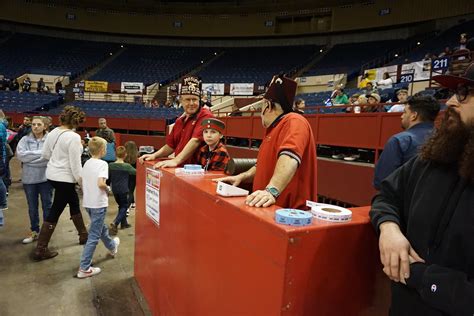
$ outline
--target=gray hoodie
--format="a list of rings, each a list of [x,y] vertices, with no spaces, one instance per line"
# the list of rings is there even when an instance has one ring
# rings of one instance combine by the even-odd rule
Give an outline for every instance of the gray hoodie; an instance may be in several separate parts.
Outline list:
[[[22,184],[35,184],[42,183],[47,181],[46,174],[45,174],[48,161],[41,157],[43,147],[47,134],[46,134],[40,139],[36,139],[32,133],[29,134],[21,138],[17,146],[16,153],[17,158],[22,162]]]

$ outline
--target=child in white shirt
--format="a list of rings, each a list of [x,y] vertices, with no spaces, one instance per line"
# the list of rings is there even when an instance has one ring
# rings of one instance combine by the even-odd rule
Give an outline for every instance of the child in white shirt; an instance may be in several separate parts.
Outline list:
[[[88,144],[91,157],[84,165],[82,172],[83,205],[90,216],[91,222],[88,239],[81,256],[80,267],[76,277],[81,278],[86,278],[100,273],[101,269],[97,267],[91,267],[92,259],[95,250],[100,238],[112,256],[116,255],[120,241],[118,237],[111,238],[107,227],[104,223],[108,204],[108,188],[106,182],[108,175],[108,166],[106,162],[100,159],[106,155],[106,142],[103,138],[97,137],[92,137]]]

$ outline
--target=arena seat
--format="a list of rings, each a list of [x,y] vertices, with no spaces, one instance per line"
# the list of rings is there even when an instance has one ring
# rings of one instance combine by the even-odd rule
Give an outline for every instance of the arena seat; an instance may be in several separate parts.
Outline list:
[[[176,79],[198,66],[201,62],[214,57],[215,49],[207,48],[181,47],[151,46],[132,45],[127,47],[123,53],[93,76],[91,80],[101,80],[111,82],[144,82],[146,85],[157,82],[164,84]]]
[[[361,65],[377,57],[382,56],[395,49],[402,46],[405,40],[391,40],[389,41],[366,42],[362,43],[338,44],[332,47],[326,55],[305,73],[306,76],[334,74],[344,73],[348,75],[348,81],[355,75],[359,73]]]
[[[323,105],[326,100],[331,97],[331,91],[325,91],[321,92],[311,93],[300,94],[296,97],[298,98],[302,98],[308,106],[309,105]]]
[[[5,112],[13,112],[18,113],[35,112],[47,110],[52,109],[58,106],[62,101],[62,97],[55,94],[40,94],[28,92],[24,92],[20,93],[17,91],[0,91],[0,108]]]
[[[65,75],[70,73],[72,78],[97,64],[109,56],[110,52],[115,51],[117,44],[75,40],[23,34],[16,34],[0,45],[0,59],[2,63],[1,73],[8,78],[15,78],[25,73],[35,71],[35,73],[47,75]]]
[[[84,101],[75,101],[70,104],[79,107],[89,116],[124,118],[158,119],[163,119],[172,120],[179,116],[183,113],[182,109],[168,108],[146,108],[140,103],[114,102]],[[51,115],[56,115],[61,112],[62,108],[57,108],[47,112]]]
[[[321,46],[309,45],[304,46],[262,47],[234,48],[226,48],[224,54],[201,70],[198,75],[202,77],[204,82],[215,83],[255,83],[263,85],[271,80],[272,76],[278,73],[283,72],[287,74],[293,74],[307,64],[315,54],[320,50]]]
[[[460,34],[465,32],[469,32],[474,29],[474,20],[471,20],[452,27],[449,29],[436,36],[432,36],[422,42],[420,46],[408,54],[404,55],[390,63],[392,65],[399,64],[406,59],[411,62],[422,60],[426,54],[432,54],[439,55],[446,47],[450,47],[453,51],[457,47],[459,47]]]

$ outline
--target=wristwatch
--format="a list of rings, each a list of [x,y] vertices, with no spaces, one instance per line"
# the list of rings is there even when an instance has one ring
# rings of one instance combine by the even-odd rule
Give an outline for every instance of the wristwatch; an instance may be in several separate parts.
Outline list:
[[[265,189],[265,190],[271,194],[276,200],[280,194],[279,190],[276,188],[272,186],[270,186]]]

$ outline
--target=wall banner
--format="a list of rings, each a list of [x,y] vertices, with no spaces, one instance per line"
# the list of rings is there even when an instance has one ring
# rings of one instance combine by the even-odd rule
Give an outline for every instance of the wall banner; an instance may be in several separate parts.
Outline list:
[[[254,83],[231,83],[230,86],[230,95],[244,95],[248,96],[253,95],[254,87]]]
[[[85,81],[84,84],[85,85],[84,90],[87,92],[107,92],[108,86],[108,82],[102,81]]]
[[[224,95],[224,90],[225,84],[223,83],[203,83],[202,86],[202,90],[204,93],[208,93],[210,92],[212,96],[220,95]]]
[[[141,82],[121,82],[121,92],[124,93],[129,93],[133,94],[138,93],[142,93],[144,88],[144,84]]]

